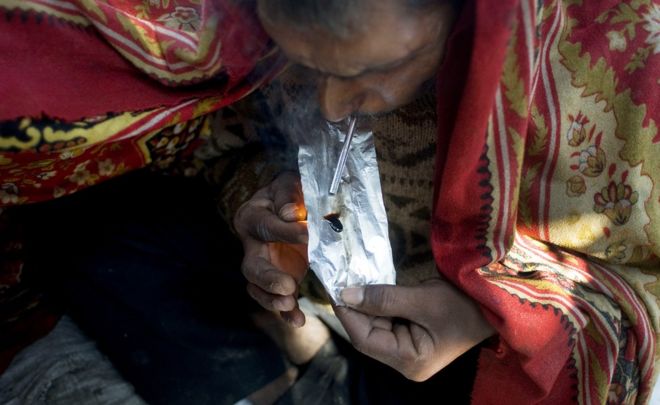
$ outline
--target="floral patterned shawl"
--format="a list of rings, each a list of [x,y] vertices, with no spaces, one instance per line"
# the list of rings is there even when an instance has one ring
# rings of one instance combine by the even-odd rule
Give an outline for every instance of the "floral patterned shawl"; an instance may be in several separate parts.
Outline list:
[[[208,132],[207,114],[243,97],[282,69],[282,56],[273,52],[270,42],[254,15],[230,1],[111,0],[102,2],[89,0],[6,0],[0,3],[0,50],[13,56],[0,62],[3,79],[0,83],[0,94],[6,95],[0,110],[0,202],[4,206],[51,199],[65,195],[125,172],[156,162],[163,166],[172,161],[176,154],[188,148],[200,132]],[[205,80],[205,85],[189,86]]]
[[[440,271],[476,300],[498,332],[498,343],[482,351],[473,396],[474,404],[647,403],[659,365],[656,343],[660,328],[659,309],[660,287],[660,148],[660,6],[649,0],[504,0],[468,2],[450,42],[447,57],[439,76],[438,93],[439,135],[432,233],[434,254]]]

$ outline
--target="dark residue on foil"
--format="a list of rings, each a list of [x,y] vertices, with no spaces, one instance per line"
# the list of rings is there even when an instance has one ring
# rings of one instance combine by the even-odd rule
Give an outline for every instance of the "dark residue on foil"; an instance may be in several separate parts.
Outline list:
[[[325,215],[323,218],[329,223],[331,227],[335,232],[339,233],[343,231],[343,225],[340,219],[339,220],[340,215],[337,213],[332,213]]]

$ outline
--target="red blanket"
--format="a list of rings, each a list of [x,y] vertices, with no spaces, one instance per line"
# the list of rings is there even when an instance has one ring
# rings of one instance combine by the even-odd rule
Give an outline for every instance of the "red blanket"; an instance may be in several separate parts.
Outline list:
[[[482,352],[473,395],[475,404],[645,403],[654,379],[655,347],[658,313],[660,237],[659,183],[660,179],[659,96],[660,59],[659,50],[660,10],[654,2],[505,0],[468,2],[450,42],[448,53],[438,79],[439,140],[432,233],[434,254],[440,271],[476,300],[498,332],[499,344]]]

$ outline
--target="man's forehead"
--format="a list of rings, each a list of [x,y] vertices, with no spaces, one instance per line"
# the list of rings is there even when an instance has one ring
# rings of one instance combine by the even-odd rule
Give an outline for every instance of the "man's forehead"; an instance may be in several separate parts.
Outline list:
[[[322,73],[346,77],[356,76],[371,70],[387,69],[395,66],[412,57],[423,48],[428,45],[416,30],[401,28],[402,29],[384,30],[381,26],[371,30],[366,30],[349,38],[337,38],[321,30],[300,31],[295,29],[283,27],[271,27],[271,35],[290,59],[296,62]]]

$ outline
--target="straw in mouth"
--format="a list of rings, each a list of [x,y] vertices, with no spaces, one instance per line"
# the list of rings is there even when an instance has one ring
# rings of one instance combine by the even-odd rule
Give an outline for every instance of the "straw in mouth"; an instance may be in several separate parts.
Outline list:
[[[352,115],[349,119],[348,128],[347,134],[335,169],[333,178],[330,186],[329,193],[331,195],[335,195],[338,190],[342,175],[345,169],[347,156],[353,136],[355,130],[356,122],[356,117]]]

